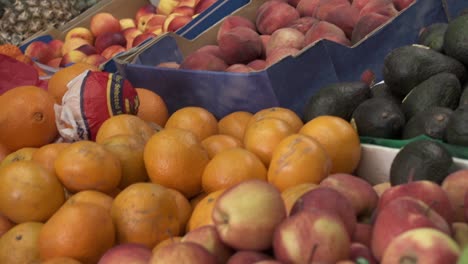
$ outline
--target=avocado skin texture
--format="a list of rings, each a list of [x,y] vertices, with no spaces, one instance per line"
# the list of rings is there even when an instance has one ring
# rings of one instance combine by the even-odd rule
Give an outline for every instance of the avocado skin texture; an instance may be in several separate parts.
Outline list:
[[[468,66],[468,34],[466,33],[468,30],[468,13],[457,17],[451,21],[448,25],[444,40],[444,46],[443,48],[446,54],[458,60],[464,64]]]
[[[429,47],[434,50],[439,52],[443,52],[444,39],[446,30],[447,30],[448,24],[449,23],[435,23],[423,29],[418,39],[418,44],[420,44]]]
[[[461,91],[461,86],[459,81],[455,75],[450,73],[439,73],[429,78],[418,85],[410,92],[402,102],[402,108],[407,120],[411,119],[413,116],[434,106],[446,107],[453,110],[457,107],[460,99]]]
[[[390,88],[393,94],[403,98],[416,86],[430,77],[438,73],[445,72],[452,73],[456,75],[460,82],[464,82],[467,74],[465,67],[462,63],[448,56],[426,47],[407,45],[392,50],[384,59],[383,74],[384,81]]]
[[[398,104],[401,104],[402,98],[400,98],[393,94],[389,87],[384,83],[380,83],[371,87],[371,98],[386,98],[391,100]]]
[[[432,107],[413,116],[406,124],[403,129],[402,139],[409,139],[421,135],[426,135],[430,137],[435,139],[444,140],[445,131],[451,116],[454,110],[444,107]]]
[[[462,146],[468,146],[468,105],[464,105],[456,109],[453,113],[447,125],[445,136],[445,140],[447,143]]]
[[[462,90],[462,91],[459,102],[459,107],[465,105],[467,105],[468,103],[468,82],[467,82],[463,85]]]
[[[365,82],[340,82],[324,86],[311,97],[305,107],[304,116],[304,122],[308,122],[316,117],[323,115],[328,115],[340,117],[348,121],[350,121],[353,112],[358,105],[371,97],[370,87]]]
[[[390,99],[382,97],[375,97],[367,100],[360,104],[355,110],[352,117],[352,121],[351,121],[356,128],[360,136],[366,136],[370,137],[394,139],[399,138],[403,127],[405,123],[405,117],[399,105],[395,103]]]
[[[453,164],[453,159],[451,155],[444,147],[441,143],[430,140],[417,140],[405,145],[396,155],[391,165],[390,172],[390,182],[392,186],[403,184],[413,181],[428,180],[440,184],[448,175]]]

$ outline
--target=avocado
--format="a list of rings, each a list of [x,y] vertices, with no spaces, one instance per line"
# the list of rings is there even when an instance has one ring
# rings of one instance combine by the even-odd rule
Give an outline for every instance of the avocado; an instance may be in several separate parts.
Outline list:
[[[310,121],[316,117],[323,115],[328,115],[340,117],[348,121],[350,121],[353,112],[357,106],[371,96],[370,87],[364,82],[357,81],[355,82],[342,82],[330,84],[320,88],[315,94],[310,97],[304,111],[304,122]]]
[[[462,87],[462,91],[459,102],[459,106],[467,105],[468,103],[468,82],[466,82]]]
[[[452,155],[448,152],[442,144],[436,141],[430,140],[417,140],[409,143],[402,148],[397,154],[392,162],[390,170],[390,182],[392,186],[403,184],[413,181],[426,180],[432,181],[441,184],[444,179],[448,175],[453,163]]]
[[[467,35],[468,27],[468,13],[463,15],[459,16],[449,22],[447,30],[445,35],[444,42],[444,48],[445,54],[454,58],[466,65],[468,65],[468,33]]]
[[[462,84],[466,78],[467,73],[464,65],[460,62],[450,57],[424,46],[416,45],[406,45],[393,50],[384,58],[383,73],[383,77],[385,82],[393,93],[400,97],[404,97],[416,86],[430,77],[438,73],[446,72],[455,74]]]
[[[375,85],[371,87],[371,98],[386,98],[390,99],[395,102],[395,103],[400,104],[402,99],[398,97],[394,94],[392,92],[389,88],[385,83],[378,83],[380,84],[375,84]]]
[[[435,139],[444,140],[445,131],[449,120],[454,110],[444,107],[431,107],[413,116],[404,126],[402,135],[402,139],[409,139],[421,135],[426,135],[430,137]]]
[[[434,50],[439,52],[443,52],[444,38],[446,30],[448,26],[448,23],[434,23],[429,26],[422,29],[419,36],[418,41],[417,43],[428,47]]]
[[[460,99],[461,91],[460,83],[457,77],[453,74],[444,72],[432,76],[415,87],[402,101],[402,108],[407,120],[411,119],[415,115],[425,110],[435,106],[446,107],[453,110],[457,107]]]
[[[358,106],[353,113],[351,122],[356,129],[359,135],[362,136],[393,139],[400,138],[402,130],[405,123],[405,117],[403,112],[398,104],[394,103],[392,99],[381,97],[375,97],[377,98],[372,98],[365,101]]]
[[[468,105],[463,105],[456,109],[453,113],[447,125],[445,136],[445,141],[450,144],[458,145],[463,146],[468,146]]]

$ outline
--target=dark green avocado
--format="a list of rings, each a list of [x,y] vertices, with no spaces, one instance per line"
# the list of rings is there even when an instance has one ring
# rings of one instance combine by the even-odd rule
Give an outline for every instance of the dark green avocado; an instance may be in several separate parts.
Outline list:
[[[447,125],[445,136],[445,140],[447,143],[462,146],[468,146],[468,105],[463,105],[456,109],[453,113]]]
[[[434,23],[429,26],[422,29],[419,36],[418,40],[418,44],[420,44],[428,47],[434,50],[439,52],[443,52],[444,38],[448,25],[448,23]]]
[[[392,99],[381,97],[375,97],[367,100],[360,104],[354,111],[351,122],[360,136],[393,139],[400,138],[403,127],[405,123],[405,117],[399,105],[395,103]]]
[[[424,46],[416,45],[410,45],[394,49],[384,59],[383,73],[384,81],[389,87],[392,93],[402,98],[406,96],[412,89],[435,74],[445,72],[455,74],[462,84],[466,78],[467,73],[464,65],[460,62],[450,57]]]
[[[384,83],[380,83],[371,87],[371,97],[374,98],[386,98],[391,100],[398,104],[401,104],[401,100],[403,99],[398,97],[394,94],[393,94],[389,87]]]
[[[466,82],[462,87],[462,92],[461,94],[459,103],[459,107],[465,105],[467,105],[468,103],[468,82]]]
[[[304,122],[310,121],[316,117],[323,115],[337,116],[349,121],[350,121],[353,112],[358,105],[371,97],[370,87],[364,82],[356,81],[358,82],[342,82],[330,84],[319,89],[314,95],[310,97],[308,102],[305,107],[304,112]]]
[[[390,182],[392,186],[403,184],[413,181],[428,180],[440,184],[451,171],[453,160],[452,156],[441,143],[431,140],[418,140],[409,143],[402,148],[397,154],[392,162],[390,172]]]
[[[403,129],[402,138],[405,139],[409,139],[421,135],[426,135],[432,138],[436,139],[443,140],[448,122],[453,112],[453,110],[449,108],[441,107],[432,107],[413,116],[405,125]]]
[[[468,65],[468,13],[463,15],[459,16],[449,22],[447,30],[444,39],[444,47],[443,47],[445,54],[454,58],[466,65]]]

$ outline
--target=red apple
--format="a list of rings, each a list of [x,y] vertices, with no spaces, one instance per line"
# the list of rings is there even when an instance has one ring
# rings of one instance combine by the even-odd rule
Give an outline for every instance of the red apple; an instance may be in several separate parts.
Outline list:
[[[36,60],[41,63],[45,64],[49,61],[54,58],[55,51],[51,49],[51,48],[47,43],[40,41],[35,41],[30,44],[27,47],[24,54],[34,60]]]
[[[272,259],[272,257],[263,253],[261,253],[257,251],[244,251],[240,250],[242,251],[238,251],[231,256],[227,262],[227,264],[251,264],[255,263],[259,261]]]
[[[449,199],[452,207],[454,211],[454,221],[459,222],[464,221],[465,207],[464,208],[465,201],[464,203],[465,196],[468,191],[468,169],[463,169],[452,173],[445,178],[441,185],[443,190],[447,193]]]
[[[194,8],[189,6],[177,6],[172,12],[172,14],[178,14],[180,15],[192,17],[195,13],[194,12]]]
[[[179,4],[180,0],[160,0],[158,5],[156,13],[161,14],[167,15],[171,14],[174,8]]]
[[[215,227],[211,225],[207,225],[195,229],[187,233],[181,240],[183,242],[193,242],[198,244],[202,246],[215,256],[216,256],[220,263],[226,263],[227,261],[233,253],[233,250],[223,243]]]
[[[162,31],[163,25],[167,17],[168,16],[157,14],[159,15],[154,15],[150,17],[150,18],[147,22],[143,32],[150,32],[157,31],[160,33],[155,32],[155,34],[160,34]]]
[[[331,214],[325,211],[318,209],[313,210],[302,211],[284,220],[277,228],[274,235],[273,246],[274,252],[276,259],[285,263],[335,263],[340,260],[345,260],[349,258],[350,240],[345,227],[339,217],[335,214]]]
[[[168,16],[164,22],[163,27],[163,32],[175,32],[182,27],[192,20],[192,17],[173,13]]]
[[[62,46],[62,55],[64,55],[70,52],[71,51],[76,49],[84,45],[89,45],[89,42],[84,39],[80,38],[72,38],[68,40],[64,42],[64,43]]]
[[[364,259],[366,260],[368,264],[378,264],[377,260],[376,260],[372,254],[371,250],[367,246],[360,243],[352,243],[350,247],[350,259],[356,262],[360,259]]]
[[[393,239],[384,253],[381,264],[406,263],[422,263],[427,264],[456,263],[460,254],[460,249],[456,243],[448,235],[433,228],[417,228],[403,233]]]
[[[114,45],[118,45],[124,47],[126,47],[126,39],[123,34],[122,32],[107,32],[102,34],[97,37],[95,43],[95,47],[98,53],[102,53],[107,47]]]
[[[383,255],[391,241],[396,237],[402,233],[409,230],[422,227],[427,227],[437,229],[449,235],[451,234],[450,227],[443,217],[440,216],[436,211],[431,209],[427,204],[417,199],[409,197],[398,197],[390,202],[380,210],[375,221],[372,235],[371,246],[373,253],[377,260],[381,260]]]
[[[60,62],[59,66],[61,67],[65,67],[70,65],[71,64],[81,62],[85,60],[87,56],[87,55],[80,51],[76,50],[73,50],[63,56]]]
[[[240,250],[264,250],[271,247],[273,235],[276,226],[286,218],[286,209],[279,190],[269,183],[261,180],[248,180],[227,189],[216,201],[212,214],[212,219],[223,242],[235,249]]]
[[[134,40],[137,36],[142,34],[142,32],[136,28],[128,28],[122,31],[122,32],[127,42],[126,49],[129,49],[133,47],[132,45]]]
[[[48,44],[50,48],[53,52],[53,57],[56,58],[61,57],[62,55],[62,49],[64,42],[61,40],[55,39],[51,41]]]
[[[103,56],[99,54],[93,54],[86,57],[83,62],[93,65],[97,66],[98,67],[102,64],[108,60]]]
[[[195,7],[195,14],[198,14],[204,11],[208,8],[217,1],[215,0],[200,0],[196,6]]]
[[[136,23],[134,19],[130,18],[123,18],[125,19],[120,19],[119,21],[121,28],[122,31],[129,28],[136,28]]]
[[[127,244],[122,244],[115,246],[107,251],[99,260],[98,264],[124,264],[128,263],[137,264],[147,264],[152,256],[152,253],[150,249],[140,244],[126,243]]]
[[[355,229],[350,241],[360,243],[368,247],[371,247],[371,243],[372,233],[373,226],[371,224],[361,223],[357,223]]]
[[[81,46],[74,50],[77,50],[83,52],[84,54],[89,56],[90,55],[97,54],[97,51],[95,47],[91,45],[87,44]]]
[[[101,52],[101,54],[104,58],[109,59],[113,58],[113,57],[119,53],[126,51],[126,48],[123,47],[119,45],[113,45],[106,48],[106,49]]]
[[[90,25],[90,29],[94,36],[97,37],[105,33],[116,33],[121,31],[121,26],[119,20],[111,14],[105,12],[101,12],[96,14],[91,18]]]
[[[59,68],[60,67],[60,63],[62,59],[62,57],[56,57],[58,58],[51,59],[51,60],[47,62],[47,65],[55,68]]]
[[[135,47],[139,45],[143,42],[148,39],[157,37],[158,36],[152,33],[142,33],[134,38],[132,45],[132,47]]]
[[[154,264],[182,263],[201,264],[217,264],[218,262],[215,256],[211,254],[202,246],[198,244],[191,242],[175,242],[168,245],[162,247],[154,252],[151,259],[149,263]]]
[[[135,17],[135,21],[138,22],[141,17],[145,15],[152,14],[156,14],[156,7],[150,3],[147,4],[139,8],[136,13]]]
[[[87,28],[83,27],[75,27],[68,31],[65,37],[65,42],[69,41],[72,38],[80,38],[85,40],[89,43],[87,44],[93,45],[94,43],[94,36],[92,32]]]

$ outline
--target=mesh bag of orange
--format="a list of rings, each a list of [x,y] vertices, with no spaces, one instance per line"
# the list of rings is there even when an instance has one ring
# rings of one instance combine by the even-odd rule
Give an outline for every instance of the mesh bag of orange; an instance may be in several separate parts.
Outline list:
[[[56,116],[56,123],[63,142],[72,142],[82,140],[95,140],[96,135],[99,128],[103,122],[112,116],[122,114],[136,114],[138,110],[139,102],[136,90],[130,83],[120,75],[115,73],[99,72],[95,72],[87,70],[68,83],[68,89],[62,100],[62,105],[55,104],[54,108]]]

